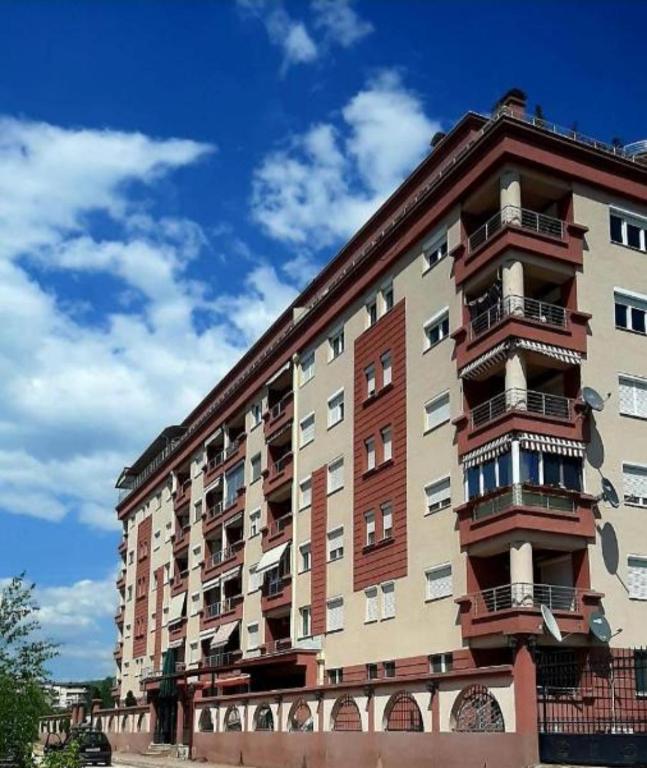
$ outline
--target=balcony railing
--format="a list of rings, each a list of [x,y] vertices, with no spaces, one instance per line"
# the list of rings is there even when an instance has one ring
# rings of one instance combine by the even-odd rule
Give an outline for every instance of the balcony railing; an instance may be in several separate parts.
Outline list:
[[[517,295],[512,295],[506,297],[484,312],[476,316],[470,323],[470,338],[476,338],[500,323],[504,319],[509,316],[515,316],[531,320],[555,327],[566,328],[568,319],[568,312],[564,307]]]
[[[270,478],[276,476],[282,472],[292,463],[293,455],[291,451],[289,451],[274,462],[271,466],[270,474]]]
[[[576,513],[575,497],[568,495],[530,488],[520,484],[516,484],[510,487],[503,489],[501,493],[475,503],[472,509],[472,517],[473,521],[479,521],[501,513],[505,511],[512,506],[523,506],[539,508],[549,511],[564,513]]]
[[[546,605],[551,611],[578,612],[580,608],[582,591],[569,586],[516,582],[488,589],[471,596],[473,616],[485,616],[498,611],[521,609],[532,609],[539,610],[541,605]]]
[[[226,460],[236,453],[238,450],[242,440],[242,435],[240,435],[230,443],[225,449],[223,453],[223,461]]]
[[[267,531],[267,535],[271,537],[280,533],[284,530],[291,524],[293,516],[291,512],[271,522],[268,526]]]
[[[263,649],[263,653],[267,655],[286,651],[291,649],[293,645],[291,638],[287,637],[285,638],[281,638],[265,643]]]
[[[207,519],[210,520],[215,518],[221,515],[224,509],[224,504],[222,500],[215,503],[207,508]]]
[[[286,409],[289,404],[293,398],[293,392],[289,391],[275,404],[271,407],[270,412],[270,419],[273,420],[279,417]]]
[[[281,593],[290,579],[290,574],[285,574],[279,577],[271,579],[266,582],[264,590],[264,594],[269,597],[275,596]]]
[[[239,542],[233,542],[231,545],[213,553],[209,561],[210,567],[214,567],[231,558],[236,554]]]
[[[566,420],[572,420],[574,409],[574,401],[567,397],[529,390],[510,388],[476,407],[470,412],[470,428],[474,429],[485,425],[506,413],[512,411],[526,412],[551,418]]]
[[[516,206],[507,205],[497,212],[484,224],[468,237],[469,251],[474,251],[486,242],[505,226],[513,226],[530,231],[563,239],[565,232],[565,222],[557,218],[549,216],[527,209]]]
[[[211,667],[229,666],[237,661],[241,657],[242,653],[239,649],[233,651],[223,652],[210,655],[203,659],[202,666]]]
[[[232,610],[235,604],[241,597],[241,595],[236,595],[217,602],[212,603],[206,606],[205,611],[205,617],[210,618],[217,617]]]

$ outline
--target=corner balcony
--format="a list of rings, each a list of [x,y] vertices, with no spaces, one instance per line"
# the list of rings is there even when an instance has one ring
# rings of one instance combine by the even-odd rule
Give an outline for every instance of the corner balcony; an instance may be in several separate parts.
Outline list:
[[[266,498],[275,494],[276,492],[292,482],[293,478],[293,453],[290,451],[272,463],[264,473],[263,484],[263,491]]]
[[[113,653],[116,662],[119,663],[123,656],[123,641],[118,641],[115,646]]]
[[[174,510],[177,511],[190,502],[191,494],[191,484],[192,486],[191,477],[182,482],[175,492],[173,499],[174,503]]]
[[[510,388],[453,420],[457,428],[458,451],[463,454],[511,431],[538,432],[554,437],[582,441],[582,420],[576,417],[576,401],[563,396],[529,390]]]
[[[292,512],[288,512],[289,513],[271,521],[262,531],[261,545],[264,552],[292,539]]]
[[[116,582],[116,586],[119,591],[124,591],[126,584],[126,568],[123,568],[120,573],[118,577]]]
[[[540,605],[546,605],[554,614],[560,629],[564,634],[589,634],[588,618],[597,608],[602,595],[593,591],[558,585],[516,582],[502,585],[458,598],[456,602],[460,607],[460,617],[463,639],[472,639],[495,635],[504,636],[519,634],[534,635],[543,633]]]
[[[498,489],[489,494],[471,500],[455,509],[458,519],[460,546],[472,555],[487,556],[508,551],[511,543],[522,535],[523,540],[542,546],[563,550],[581,549],[583,542],[595,541],[595,522],[593,513],[594,497],[576,492],[554,488],[518,484]]]
[[[116,613],[114,619],[115,617],[115,622],[118,627],[120,627],[123,625],[125,614],[125,610],[124,606],[121,606]]]
[[[534,344],[555,347],[575,353],[572,357],[574,363],[587,350],[587,325],[590,314],[523,296],[512,295],[506,297],[452,333],[456,346],[455,350],[457,365],[459,371],[506,342],[519,339],[529,342],[528,347],[531,351]]]
[[[509,205],[496,212],[488,221],[469,235],[452,253],[455,263],[455,278],[458,285],[500,257],[505,251],[510,249],[557,261],[572,267],[581,267],[583,263],[583,239],[587,229],[579,225],[524,208]]]
[[[126,555],[127,551],[127,540],[124,536],[121,541],[118,547],[118,553],[123,559]]]
[[[261,593],[261,609],[264,615],[271,615],[280,610],[290,606],[292,601],[292,578],[290,574],[286,574],[278,579],[271,581],[266,581],[263,585]]]
[[[263,414],[264,422],[264,433],[266,440],[271,440],[272,436],[292,422],[294,413],[294,396],[292,391],[289,391],[273,406]]]

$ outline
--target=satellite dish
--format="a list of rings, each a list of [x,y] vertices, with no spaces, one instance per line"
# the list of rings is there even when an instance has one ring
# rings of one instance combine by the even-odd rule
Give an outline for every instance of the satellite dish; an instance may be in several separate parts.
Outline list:
[[[558,643],[562,643],[563,637],[556,620],[551,610],[545,604],[541,604],[540,609],[544,624],[549,633]]]
[[[620,504],[620,500],[617,492],[611,481],[607,477],[603,477],[601,482],[602,488],[601,499],[610,504],[614,508],[618,508]]]
[[[592,634],[599,640],[604,643],[606,643],[612,638],[612,632],[609,623],[604,615],[599,612],[593,612],[589,618],[589,628]]]
[[[582,398],[590,410],[594,410],[599,412],[604,409],[605,399],[593,388],[586,386],[582,388]]]

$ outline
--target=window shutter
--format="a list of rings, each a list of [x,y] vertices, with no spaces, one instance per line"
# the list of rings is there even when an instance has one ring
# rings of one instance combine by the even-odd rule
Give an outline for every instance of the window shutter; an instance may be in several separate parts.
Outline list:
[[[449,400],[449,394],[444,394],[426,406],[427,418],[427,429],[430,429],[450,419]]]
[[[427,572],[427,599],[433,600],[452,595],[453,591],[452,578],[452,572],[451,565],[444,565]]]
[[[647,557],[633,556],[628,556],[628,590],[630,598],[643,600],[647,600]]]
[[[343,598],[338,598],[328,602],[328,631],[332,631],[343,628]]]
[[[427,501],[427,507],[430,512],[440,508],[446,504],[447,500],[451,498],[450,485],[450,478],[446,478],[428,486],[425,490]]]
[[[378,620],[378,594],[376,586],[365,590],[366,600],[366,622],[373,622]]]
[[[396,608],[395,607],[395,585],[392,583],[382,585],[382,618],[386,619],[395,617]]]
[[[647,381],[621,376],[619,379],[619,390],[620,412],[631,415],[647,418]]]
[[[623,475],[624,495],[640,503],[647,504],[647,468],[625,464],[623,466]]]

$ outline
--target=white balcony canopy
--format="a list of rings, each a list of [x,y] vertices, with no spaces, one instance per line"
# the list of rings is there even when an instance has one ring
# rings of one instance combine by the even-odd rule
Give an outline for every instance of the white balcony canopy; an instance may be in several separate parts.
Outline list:
[[[170,606],[168,624],[172,624],[181,620],[185,612],[185,608],[187,593],[185,592],[181,594],[172,597]]]
[[[240,622],[237,620],[219,626],[211,640],[210,647],[212,650],[220,648],[226,644]]]
[[[286,550],[290,542],[286,542],[265,552],[262,556],[257,565],[255,570],[256,574],[264,573],[274,568],[278,567],[280,561],[283,554]]]

